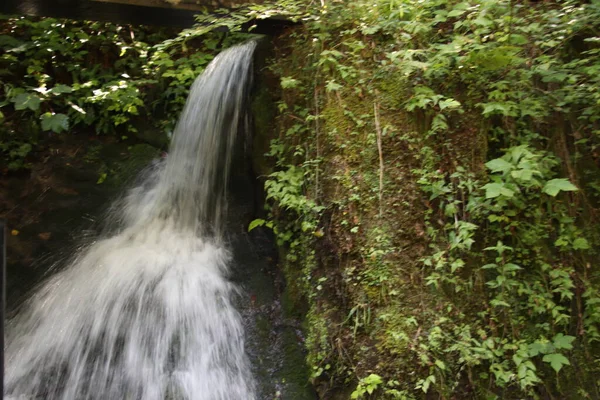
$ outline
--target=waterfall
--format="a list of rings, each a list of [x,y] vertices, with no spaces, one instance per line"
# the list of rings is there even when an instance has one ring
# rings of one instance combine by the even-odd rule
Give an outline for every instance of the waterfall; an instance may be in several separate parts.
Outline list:
[[[6,352],[6,396],[15,399],[126,400],[203,399],[251,400],[255,398],[255,385],[244,349],[244,333],[240,316],[231,302],[237,288],[227,280],[230,255],[222,237],[226,187],[235,138],[245,126],[244,108],[251,79],[252,57],[256,44],[252,41],[220,53],[195,82],[177,126],[167,160],[147,170],[144,180],[111,207],[111,231],[78,251],[66,267],[47,281],[14,319],[9,322]]]

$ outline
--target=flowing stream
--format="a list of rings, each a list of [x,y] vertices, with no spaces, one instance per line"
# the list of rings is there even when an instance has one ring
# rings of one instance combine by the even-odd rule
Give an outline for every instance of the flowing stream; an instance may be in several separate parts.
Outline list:
[[[5,394],[10,399],[44,399],[161,400],[165,399],[252,400],[256,398],[255,384],[245,350],[242,318],[231,302],[237,288],[228,280],[230,253],[223,239],[226,187],[236,137],[246,128],[245,106],[252,77],[252,58],[256,43],[252,41],[229,49],[218,55],[194,84],[176,129],[167,159],[148,170],[139,184],[113,205],[109,218],[110,232],[78,251],[66,267],[47,281],[8,326]]]

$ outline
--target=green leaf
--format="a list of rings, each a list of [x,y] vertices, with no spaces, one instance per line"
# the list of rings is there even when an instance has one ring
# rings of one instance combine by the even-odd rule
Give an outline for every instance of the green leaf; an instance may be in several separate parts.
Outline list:
[[[573,349],[572,343],[575,339],[575,337],[567,335],[563,335],[561,332],[554,337],[553,344],[556,349],[564,349],[569,350]]]
[[[573,249],[578,250],[582,250],[591,248],[590,247],[588,241],[584,238],[578,238],[574,240],[573,245]]]
[[[18,157],[19,158],[24,158],[31,152],[32,148],[31,144],[27,143],[24,143],[17,148],[10,151],[10,156],[14,158]]]
[[[101,173],[97,181],[97,184],[101,184],[104,183],[107,177],[107,173]]]
[[[495,198],[499,196],[500,196],[502,188],[503,188],[503,184],[497,183],[490,183],[483,186],[483,187],[486,191],[486,199]]]
[[[500,190],[500,194],[506,197],[508,197],[510,198],[514,196],[514,191],[505,187],[502,187]]]
[[[29,109],[33,111],[38,110],[40,105],[41,101],[40,97],[29,93],[21,93],[11,100],[15,103],[15,110],[22,110]]]
[[[281,86],[283,89],[294,88],[299,86],[300,82],[299,80],[289,77],[282,77],[281,80]]]
[[[440,108],[440,110],[443,110],[447,108],[453,110],[453,109],[457,109],[461,107],[461,103],[453,99],[447,99],[439,102],[438,104]]]
[[[561,191],[576,191],[579,189],[571,183],[570,183],[568,179],[561,178],[563,179],[553,179],[547,182],[546,183],[543,189],[543,192],[549,195],[554,197]]]
[[[41,115],[41,126],[44,131],[52,131],[56,133],[60,133],[69,129],[69,120],[67,115],[59,113],[57,114],[53,114],[48,112]]]
[[[504,265],[502,269],[504,273],[509,272],[517,271],[522,269],[521,267],[515,264],[511,263],[508,263]]]
[[[494,307],[510,307],[510,304],[503,300],[497,299],[493,299],[490,301],[490,305],[491,305]]]
[[[0,35],[0,48],[7,49],[14,48],[18,46],[23,44],[24,43],[17,39],[12,36],[6,35]]]
[[[327,82],[326,86],[326,90],[327,92],[336,91],[342,88],[342,85],[339,84],[334,81],[336,80],[331,80]]]
[[[249,232],[257,227],[265,225],[266,221],[263,219],[254,219],[256,220],[251,221],[248,227],[248,232]]]
[[[67,85],[62,84],[58,84],[49,90],[49,93],[56,94],[69,93],[73,92],[73,88]]]
[[[461,3],[456,6],[456,8],[448,13],[448,18],[460,17],[460,16],[464,14],[466,10],[463,8],[461,7],[457,7],[463,4],[465,3]]]
[[[562,369],[563,365],[570,365],[570,363],[568,359],[563,355],[559,353],[551,353],[553,354],[548,354],[543,357],[543,361],[549,363],[552,367],[557,373]]]
[[[501,158],[497,158],[488,162],[485,164],[487,168],[491,170],[493,172],[500,172],[504,173],[510,171],[513,167],[514,166],[510,163]]]
[[[512,170],[511,175],[514,179],[523,181],[528,182],[532,180],[534,171],[530,169],[522,169],[520,170],[513,171]]]
[[[550,343],[546,342],[542,342],[538,340],[538,341],[535,342],[528,345],[529,355],[530,357],[534,357],[540,354],[545,354],[550,351],[553,350],[553,346]]]

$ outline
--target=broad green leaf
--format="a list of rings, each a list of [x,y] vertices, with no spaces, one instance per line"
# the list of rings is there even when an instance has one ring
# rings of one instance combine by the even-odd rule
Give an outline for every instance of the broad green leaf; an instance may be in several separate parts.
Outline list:
[[[550,343],[546,342],[545,343],[538,341],[535,342],[528,345],[529,355],[530,357],[534,357],[540,354],[546,354],[551,349],[553,349],[553,347]]]
[[[296,79],[289,77],[282,77],[281,80],[281,86],[283,89],[299,87],[300,81]]]
[[[572,343],[575,339],[575,336],[563,335],[561,332],[554,337],[553,344],[556,349],[564,349],[569,350],[573,349]]]
[[[445,371],[446,367],[444,362],[440,360],[436,360],[435,363],[438,368]]]
[[[364,379],[365,382],[372,385],[378,385],[383,383],[382,377],[376,374],[371,374],[365,378]]]
[[[490,306],[491,305],[494,307],[510,307],[510,304],[503,300],[496,299],[492,299],[490,302]]]
[[[562,178],[560,179],[553,179],[547,182],[546,183],[543,189],[543,192],[549,195],[554,197],[561,191],[576,191],[579,189],[574,185],[567,179]]]
[[[67,115],[59,113],[57,114],[53,114],[48,112],[41,115],[41,126],[44,131],[52,131],[56,133],[60,133],[69,129],[69,120]]]
[[[14,48],[22,44],[22,43],[24,43],[12,36],[6,35],[0,35],[0,48],[7,49]]]
[[[553,354],[548,354],[543,357],[543,361],[549,363],[552,367],[557,373],[562,369],[563,365],[570,365],[570,363],[568,359],[563,355],[559,353],[551,353]]]
[[[32,148],[31,144],[27,143],[24,143],[17,148],[10,151],[10,156],[13,157],[23,158],[25,157],[31,152]]]
[[[107,173],[101,173],[97,181],[97,184],[101,184],[104,183],[107,177]]]
[[[11,100],[15,103],[15,110],[22,110],[29,109],[33,111],[38,110],[41,102],[41,100],[38,96],[28,93],[21,93]]]
[[[483,187],[486,191],[486,197],[487,199],[499,197],[501,193],[501,189],[503,188],[503,184],[497,183],[490,183],[483,186]]]
[[[69,93],[73,92],[73,88],[67,85],[62,84],[58,84],[49,90],[50,93],[55,94]]]
[[[514,196],[514,191],[505,187],[502,187],[500,190],[500,194],[506,197],[508,197],[510,198]]]
[[[507,272],[511,272],[523,269],[521,267],[515,264],[511,263],[507,263],[502,268],[505,273]]]
[[[532,180],[533,175],[533,171],[530,169],[520,169],[522,170],[513,171],[511,172],[511,176],[517,180],[525,181],[528,182]]]
[[[257,227],[262,226],[267,222],[263,219],[256,219],[252,221],[251,221],[248,227],[248,232],[249,232]]]
[[[510,171],[513,167],[514,166],[510,163],[501,158],[497,158],[490,161],[485,164],[488,169],[489,169],[493,172],[500,172],[504,173]]]
[[[590,247],[588,241],[584,238],[578,238],[574,240],[573,245],[573,249],[578,250],[582,250],[591,248]]]
[[[336,91],[342,88],[342,85],[339,84],[334,81],[336,80],[331,80],[327,82],[326,87],[327,92]]]
[[[440,108],[440,110],[443,110],[447,108],[452,110],[453,109],[457,109],[461,107],[461,103],[453,99],[447,99],[439,102],[438,104]]]

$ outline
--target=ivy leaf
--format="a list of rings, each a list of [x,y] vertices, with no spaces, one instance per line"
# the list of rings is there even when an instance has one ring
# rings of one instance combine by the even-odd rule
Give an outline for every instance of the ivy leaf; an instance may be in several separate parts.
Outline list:
[[[485,164],[487,168],[491,170],[493,172],[500,172],[504,173],[510,171],[513,167],[514,166],[510,163],[501,158],[497,158],[488,162]]]
[[[60,113],[54,114],[48,112],[41,115],[41,126],[44,131],[52,131],[56,133],[60,133],[69,129],[69,123],[68,116]]]
[[[568,359],[563,355],[559,353],[551,353],[553,354],[548,354],[543,357],[543,361],[549,363],[552,367],[557,373],[562,369],[563,365],[570,365],[570,363]]]
[[[15,103],[15,110],[22,110],[29,109],[33,111],[38,110],[41,102],[41,100],[38,96],[28,93],[21,93],[11,100]]]
[[[547,182],[546,183],[543,189],[543,192],[549,195],[554,197],[561,191],[577,191],[578,189],[576,186],[569,182],[569,180],[564,178],[560,179],[553,179]]]
[[[558,333],[554,338],[553,344],[556,349],[564,349],[569,350],[573,349],[572,343],[575,339],[575,337],[568,335],[563,335],[562,333]]]

